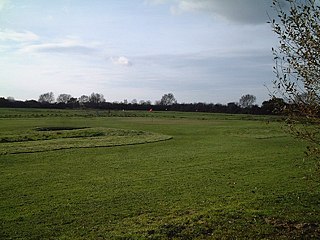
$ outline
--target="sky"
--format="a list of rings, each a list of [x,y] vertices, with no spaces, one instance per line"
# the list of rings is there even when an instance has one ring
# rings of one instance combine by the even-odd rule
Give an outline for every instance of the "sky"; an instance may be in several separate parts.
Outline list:
[[[165,93],[173,93],[179,103],[190,103],[195,102],[218,103],[238,102],[241,96],[245,94],[256,95],[258,104],[270,98],[268,88],[272,88],[272,81],[275,77],[272,69],[274,65],[271,48],[277,46],[277,39],[268,22],[268,13],[272,18],[271,0],[94,0],[56,0],[52,1],[42,0],[0,0],[0,97],[13,97],[18,100],[38,99],[40,94],[52,91],[57,96],[64,93],[77,97],[95,92],[103,94],[108,102],[136,99],[158,101]]]

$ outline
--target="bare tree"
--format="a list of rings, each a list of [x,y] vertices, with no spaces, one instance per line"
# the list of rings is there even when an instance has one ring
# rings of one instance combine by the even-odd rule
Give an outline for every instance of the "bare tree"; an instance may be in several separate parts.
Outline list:
[[[165,106],[171,105],[177,103],[177,101],[172,93],[167,93],[169,94],[164,94],[161,99],[160,101],[160,105],[167,105]]]
[[[14,97],[8,96],[7,99],[9,102],[15,102],[15,101]]]
[[[255,96],[250,94],[245,94],[247,95],[244,95],[240,98],[239,103],[239,105],[243,108],[248,108],[253,106],[256,101],[256,97]]]
[[[57,98],[57,103],[65,103],[65,104],[69,102],[69,100],[73,97],[69,94],[60,94]]]
[[[54,103],[55,100],[53,92],[50,92],[42,94],[39,96],[38,102],[43,103]]]
[[[137,102],[138,104],[137,99],[132,99],[131,104],[137,104]]]
[[[103,94],[97,93],[92,93],[89,98],[89,102],[94,103],[100,103],[105,102],[105,98],[104,98]]]
[[[273,30],[279,38],[279,46],[273,49],[275,64],[274,71],[276,75],[274,82],[275,89],[274,96],[283,98],[287,103],[282,110],[288,117],[287,122],[291,133],[301,139],[307,140],[310,144],[311,152],[318,156],[320,155],[319,147],[320,143],[320,134],[319,130],[320,118],[320,60],[319,56],[320,52],[320,9],[315,0],[307,0],[301,1],[285,0],[290,10],[283,9],[281,2],[284,0],[273,0],[273,9],[278,13],[278,18],[270,20]]]
[[[146,105],[146,102],[144,100],[140,100],[139,103],[139,105]]]
[[[89,102],[89,96],[85,95],[82,95],[82,96],[78,98],[79,103],[82,104]]]

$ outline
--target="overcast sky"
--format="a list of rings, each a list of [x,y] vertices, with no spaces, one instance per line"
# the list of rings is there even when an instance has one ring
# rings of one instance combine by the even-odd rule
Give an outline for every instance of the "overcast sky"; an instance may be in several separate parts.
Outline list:
[[[166,93],[172,92],[179,102],[191,102],[224,103],[238,101],[241,96],[248,93],[255,95],[259,103],[269,98],[268,91],[264,85],[270,86],[274,76],[272,71],[273,63],[271,48],[277,45],[276,37],[267,23],[267,12],[272,15],[271,0],[89,0],[0,0],[0,96],[5,97],[11,96],[18,100],[37,99],[40,94],[51,91],[57,96],[61,93],[67,93],[77,97],[95,92],[104,94],[107,101],[140,100],[156,100]]]

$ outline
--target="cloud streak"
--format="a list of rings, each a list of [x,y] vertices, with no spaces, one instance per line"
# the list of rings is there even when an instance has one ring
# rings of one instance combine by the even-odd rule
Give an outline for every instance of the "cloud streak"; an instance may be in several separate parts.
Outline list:
[[[0,31],[0,41],[6,41],[23,42],[34,41],[39,40],[39,36],[34,33],[29,31],[25,31],[19,32],[11,30],[5,29],[7,30]]]
[[[57,53],[57,54],[61,53],[70,54],[70,53],[77,54],[82,54],[87,55],[98,52],[97,46],[94,44],[85,44],[80,41],[76,39],[64,39],[59,41],[50,43],[42,43],[29,45],[24,47],[21,51],[25,53]]]

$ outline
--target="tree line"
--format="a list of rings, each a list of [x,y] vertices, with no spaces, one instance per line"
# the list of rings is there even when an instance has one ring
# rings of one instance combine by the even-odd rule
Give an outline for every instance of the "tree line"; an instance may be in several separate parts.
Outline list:
[[[168,93],[163,95],[160,100],[158,100],[153,103],[149,100],[146,101],[142,100],[138,101],[134,99],[130,102],[126,99],[121,102],[107,102],[105,99],[103,94],[99,93],[93,93],[90,95],[83,95],[77,98],[74,97],[69,94],[59,94],[56,99],[51,91],[40,95],[37,101],[35,100],[17,101],[12,97],[4,98],[0,98],[0,107],[27,108],[43,108],[66,109],[84,109],[86,108],[110,110],[129,110],[162,111],[174,111],[197,112],[227,113],[234,114],[277,114],[276,110],[281,104],[285,104],[283,100],[274,98],[263,102],[261,106],[256,105],[256,96],[249,94],[243,95],[239,100],[239,102],[231,102],[227,104],[219,104],[199,102],[195,103],[178,103],[176,99],[172,93]]]

